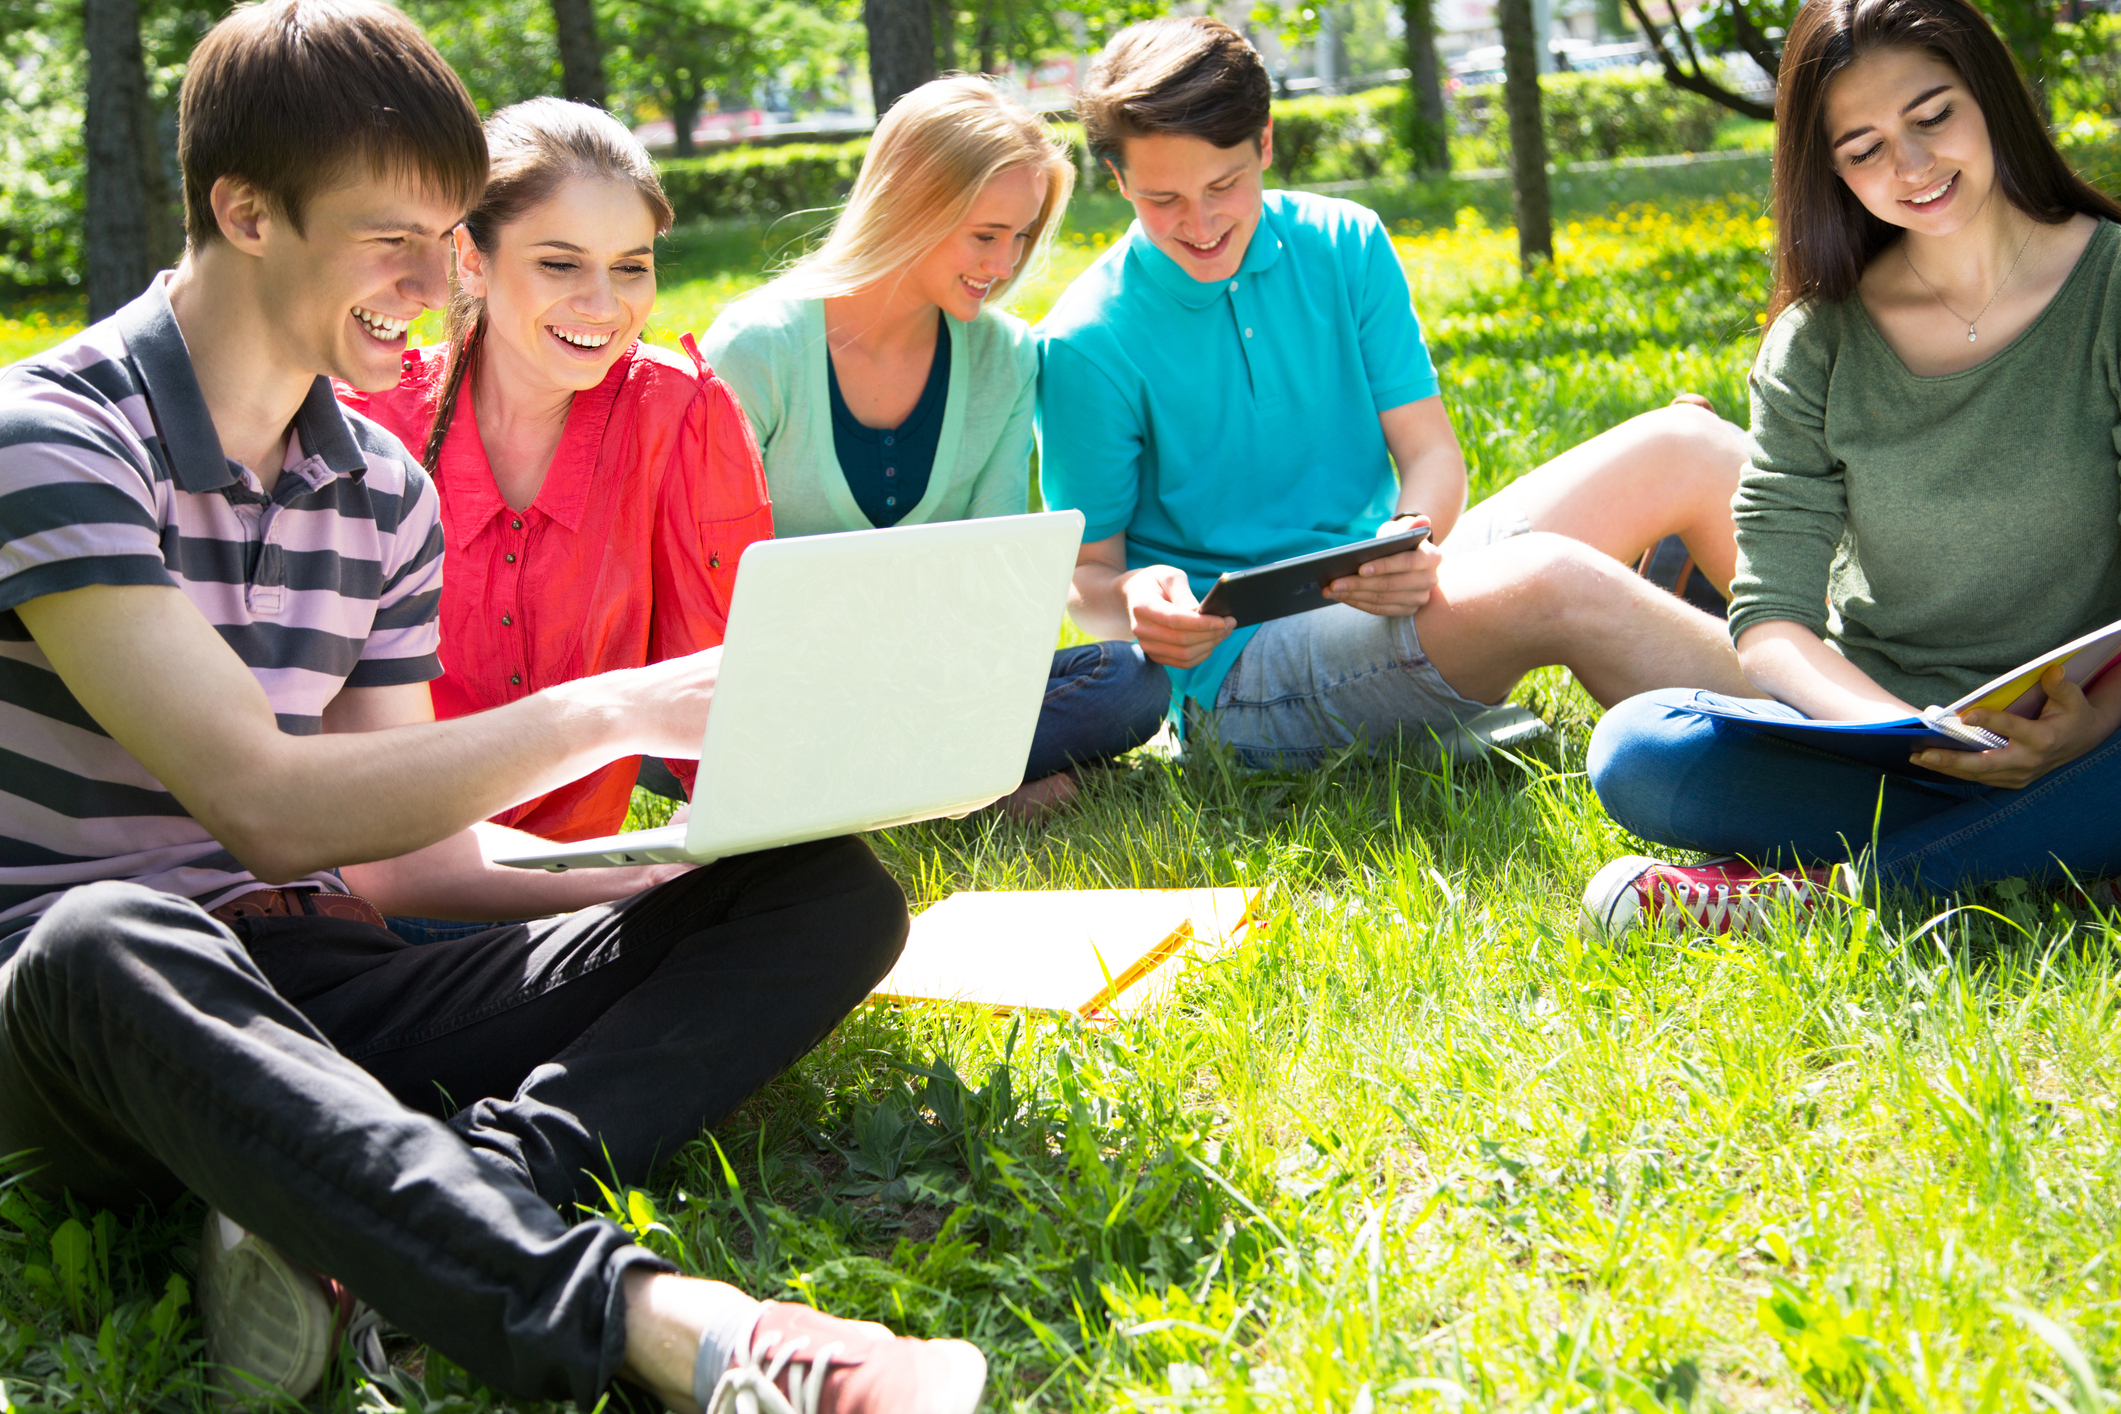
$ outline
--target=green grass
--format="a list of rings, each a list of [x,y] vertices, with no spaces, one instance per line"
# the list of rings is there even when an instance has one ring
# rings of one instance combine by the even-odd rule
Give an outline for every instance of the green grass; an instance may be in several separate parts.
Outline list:
[[[614,1211],[686,1269],[929,1334],[969,1334],[993,1356],[992,1409],[1240,1411],[1489,1410],[2098,1410],[2121,1384],[2121,1301],[2116,1300],[2116,937],[2112,927],[2010,884],[1954,908],[1846,904],[1752,940],[1579,938],[1574,899],[1596,866],[1639,845],[1604,818],[1581,773],[1594,707],[1560,672],[1546,672],[1519,692],[1557,731],[1523,755],[1449,771],[1402,758],[1348,759],[1316,772],[1242,773],[1212,753],[1136,762],[1090,778],[1081,808],[1042,829],[980,818],[895,829],[875,843],[917,907],[963,888],[1262,886],[1265,917],[1239,948],[1189,974],[1164,1012],[1104,1028],[922,1008],[870,1008]],[[1625,187],[1569,211],[1554,272],[1521,282],[1499,214],[1475,199],[1385,198],[1479,488],[1493,488],[1587,433],[1690,388],[1737,409],[1768,269],[1756,194],[1629,206]],[[0,1200],[0,1406],[132,1409],[196,1404],[195,1332],[180,1291],[198,1211],[76,1219],[15,1193]],[[334,1389],[331,1409],[481,1409],[494,1403],[445,1362],[405,1348],[409,1372],[390,1388]],[[1096,233],[1071,238],[1026,303],[1095,255]]]

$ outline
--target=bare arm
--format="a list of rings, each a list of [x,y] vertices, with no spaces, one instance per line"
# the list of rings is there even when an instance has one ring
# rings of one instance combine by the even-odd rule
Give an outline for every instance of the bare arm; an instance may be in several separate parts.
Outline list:
[[[522,832],[482,821],[412,854],[341,868],[348,887],[387,914],[483,921],[510,920],[564,913],[629,896],[686,872],[692,866],[680,864],[551,873],[498,866],[489,860],[502,850],[535,847],[544,842]],[[342,690],[323,714],[326,733],[379,731],[433,722],[431,697],[424,683],[390,687]]]
[[[1172,566],[1151,566],[1129,571],[1125,565],[1125,533],[1082,545],[1069,592],[1069,614],[1084,630],[1104,638],[1136,640],[1151,661],[1178,669],[1196,666],[1234,629],[1235,619],[1203,616],[1184,572]]]
[[[1395,509],[1397,513],[1427,516],[1437,543],[1446,539],[1464,510],[1467,493],[1467,470],[1449,415],[1439,395],[1380,412],[1379,417],[1386,443],[1399,474],[1401,487]]]
[[[1378,418],[1401,481],[1395,516],[1378,529],[1381,536],[1426,523],[1432,527],[1432,541],[1413,550],[1367,562],[1356,574],[1340,578],[1325,586],[1327,596],[1376,615],[1396,617],[1411,615],[1428,602],[1441,561],[1437,546],[1462,514],[1467,489],[1464,459],[1440,397],[1432,397],[1384,411]]]
[[[25,626],[84,709],[168,788],[180,803],[249,870],[265,881],[292,879],[318,869],[391,858],[427,848],[516,803],[629,754],[683,755],[695,750],[712,692],[718,650],[571,682],[496,710],[456,719],[307,737],[282,734],[261,685],[179,590],[168,587],[98,585],[47,596],[18,606]]]
[[[1827,646],[1811,629],[1795,622],[1778,620],[1758,623],[1746,628],[1735,643],[1741,667],[1750,681],[1768,695],[1820,720],[1880,719],[1914,714],[1919,710],[1891,694],[1860,669]]]
[[[2042,679],[2049,698],[2039,718],[2029,720],[1998,711],[1969,709],[1963,716],[1968,723],[2009,738],[2009,746],[1987,751],[1928,750],[1910,756],[1914,764],[1981,785],[2018,789],[2102,744],[2121,724],[2121,675],[2111,675],[2087,693],[2065,679],[2058,663]],[[1754,624],[1740,635],[1737,646],[1742,669],[1757,687],[1818,719],[1845,720],[1913,715],[1919,710],[1889,693],[1860,670],[1827,647],[1810,629],[1785,620]]]

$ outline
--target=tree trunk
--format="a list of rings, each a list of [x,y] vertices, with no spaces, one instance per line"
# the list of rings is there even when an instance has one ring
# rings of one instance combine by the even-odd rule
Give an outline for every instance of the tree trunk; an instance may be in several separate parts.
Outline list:
[[[703,86],[695,79],[684,77],[673,83],[671,91],[673,124],[675,137],[674,156],[684,158],[694,156],[696,152],[693,134],[697,125],[704,98]]]
[[[607,92],[592,0],[551,0],[562,71],[562,88],[565,98],[602,107],[607,104]]]
[[[875,109],[880,120],[899,97],[936,77],[934,35],[930,0],[864,0],[863,17],[867,32],[869,61]]]
[[[932,20],[936,31],[938,72],[955,71],[958,67],[956,43],[956,9],[952,0],[934,0]]]
[[[994,73],[996,69],[995,54],[996,27],[994,14],[995,0],[983,0],[976,28],[975,42],[977,49],[979,72],[987,74]]]
[[[1511,146],[1513,204],[1518,228],[1521,265],[1528,273],[1539,260],[1552,261],[1553,251],[1545,143],[1531,0],[1498,0],[1497,10],[1505,54],[1505,97]]]
[[[84,138],[86,151],[85,235],[88,313],[90,320],[102,319],[142,292],[159,269],[176,255],[179,245],[170,189],[155,126],[140,38],[138,0],[84,0],[84,40],[89,62]]]
[[[1449,121],[1435,41],[1433,0],[1402,0],[1407,66],[1410,72],[1409,147],[1415,176],[1445,175],[1449,170]]]

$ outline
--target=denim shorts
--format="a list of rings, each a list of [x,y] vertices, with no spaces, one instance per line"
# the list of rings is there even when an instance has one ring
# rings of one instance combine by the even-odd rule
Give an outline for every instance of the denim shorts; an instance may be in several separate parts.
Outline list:
[[[1342,603],[1268,622],[1256,632],[1222,682],[1213,715],[1189,709],[1191,732],[1212,735],[1244,766],[1314,766],[1356,744],[1377,750],[1401,742],[1424,754],[1461,753],[1469,744],[1460,726],[1495,709],[1459,694],[1442,676],[1421,649],[1414,616],[1384,618]],[[1506,489],[1468,510],[1448,537],[1444,553],[1461,553],[1529,532],[1531,526]]]

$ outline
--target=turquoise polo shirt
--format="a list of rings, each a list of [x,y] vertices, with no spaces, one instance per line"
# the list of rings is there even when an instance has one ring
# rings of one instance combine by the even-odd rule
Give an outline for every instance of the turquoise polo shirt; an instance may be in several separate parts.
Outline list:
[[[1201,597],[1220,574],[1369,537],[1393,512],[1399,485],[1377,417],[1382,411],[1436,395],[1439,387],[1397,255],[1378,216],[1352,202],[1306,193],[1268,190],[1260,222],[1235,277],[1198,282],[1150,241],[1138,223],[1067,289],[1038,329],[1042,363],[1037,402],[1042,493],[1047,507],[1083,511],[1086,543],[1125,532],[1128,568],[1167,563],[1184,571]],[[1255,630],[1236,630],[1201,666],[1173,672],[1175,714],[1189,696],[1211,710],[1224,677]]]

